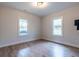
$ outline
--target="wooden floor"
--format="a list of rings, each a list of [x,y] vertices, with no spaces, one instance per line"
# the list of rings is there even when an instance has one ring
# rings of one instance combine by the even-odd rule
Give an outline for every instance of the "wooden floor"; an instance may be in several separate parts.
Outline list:
[[[38,40],[36,41],[30,42],[16,45],[2,48],[0,48],[0,57],[78,57],[79,55],[79,49],[77,48],[66,46],[51,42],[43,40]]]

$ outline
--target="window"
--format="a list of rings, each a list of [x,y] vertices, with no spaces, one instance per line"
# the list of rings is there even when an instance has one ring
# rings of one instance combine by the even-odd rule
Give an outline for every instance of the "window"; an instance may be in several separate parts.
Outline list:
[[[27,20],[23,19],[19,19],[19,35],[22,36],[27,34]]]
[[[62,33],[62,17],[55,17],[57,18],[53,18],[53,35],[60,36],[64,35]]]

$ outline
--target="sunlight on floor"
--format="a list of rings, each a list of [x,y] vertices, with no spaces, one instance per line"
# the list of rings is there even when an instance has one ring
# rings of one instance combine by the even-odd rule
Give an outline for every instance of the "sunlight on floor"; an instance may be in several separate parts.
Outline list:
[[[18,52],[17,57],[23,57],[30,56],[28,55],[32,52],[30,52],[30,48],[26,48],[22,49]]]
[[[64,50],[65,48],[62,47],[58,45],[55,45],[54,47],[49,47],[51,44],[48,44],[48,45],[44,44],[41,46],[41,44],[39,45],[39,47],[35,48],[37,45],[34,46],[30,48],[24,48],[24,49],[19,50],[18,54],[17,55],[18,57],[20,56],[21,57],[33,56],[35,54],[36,56],[42,56],[43,55],[43,56],[49,55],[49,56],[54,56],[54,57],[63,57],[64,56]],[[32,49],[34,49],[35,48],[35,50],[32,51]],[[42,50],[39,49],[42,48]],[[33,52],[33,55],[32,55],[32,52]],[[39,53],[37,53],[39,51]],[[46,52],[44,53],[44,52]],[[48,52],[47,52],[48,51]],[[36,54],[35,53],[36,53]],[[46,53],[46,54],[45,54]],[[36,54],[37,54],[37,55]]]
[[[64,56],[64,52],[63,48],[59,46],[55,46],[52,51],[54,52],[52,52],[54,57],[63,57]]]

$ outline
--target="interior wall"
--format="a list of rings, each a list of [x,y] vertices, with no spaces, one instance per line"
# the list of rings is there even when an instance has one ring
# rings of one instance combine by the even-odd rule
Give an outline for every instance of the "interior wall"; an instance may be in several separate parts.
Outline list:
[[[77,47],[79,47],[79,31],[77,30],[75,29],[77,29],[75,25],[74,27],[74,21],[75,19],[79,19],[79,7],[74,7],[66,9],[62,11],[56,13],[52,13],[51,15],[46,16],[42,18],[39,17],[31,14],[27,13],[14,9],[6,7],[0,7],[0,47],[8,46],[11,45],[21,43],[30,41],[38,39],[42,38],[41,39],[51,40],[49,41],[54,41],[56,42],[65,44]],[[62,37],[58,36],[53,36],[52,33],[52,23],[53,17],[58,17],[56,16],[60,17],[58,16],[63,16],[63,35]],[[23,18],[27,20],[28,22],[28,32],[26,36],[19,36],[18,33],[18,22],[20,18]]]
[[[75,7],[69,8],[59,12],[54,13],[43,18],[42,23],[42,35],[43,37],[41,38],[48,40],[60,43],[72,46],[77,47],[79,48],[79,29],[78,31],[76,26],[74,26],[74,21],[75,19],[79,19],[79,7],[77,6]],[[60,17],[63,16],[63,36],[55,36],[52,34],[53,28],[52,30],[52,25],[53,17]]]
[[[0,47],[2,47],[6,46],[20,43],[34,40],[39,39],[40,39],[40,17],[27,13],[14,9],[6,7],[0,7]],[[23,18],[27,20],[28,24],[28,32],[26,36],[19,36],[18,31],[18,27],[19,29],[18,24],[20,18]]]

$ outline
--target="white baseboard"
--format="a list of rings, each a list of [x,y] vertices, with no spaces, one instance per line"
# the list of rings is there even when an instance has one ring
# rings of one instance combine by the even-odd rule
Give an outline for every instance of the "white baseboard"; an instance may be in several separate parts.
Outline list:
[[[22,39],[23,40],[19,39],[16,39],[12,41],[13,40],[6,40],[8,41],[4,40],[6,41],[1,41],[0,44],[0,48],[8,46],[14,45],[27,42],[39,39],[40,38],[31,38],[27,40],[26,38],[26,40]],[[55,42],[62,44],[71,46],[79,48],[79,45],[72,44],[67,42],[58,41],[48,38],[44,38],[46,37],[42,38],[43,39]]]
[[[52,39],[46,38],[42,38],[49,41],[55,42],[66,45],[74,47],[79,48],[79,45],[73,44],[72,44],[68,42],[57,41]]]
[[[31,39],[26,40],[28,39],[24,40],[19,39],[21,40],[17,39],[12,41],[13,40],[6,40],[8,41],[4,40],[6,41],[1,41],[0,44],[0,48],[8,46],[14,45],[22,43],[31,41],[39,39],[40,38],[29,38]]]

